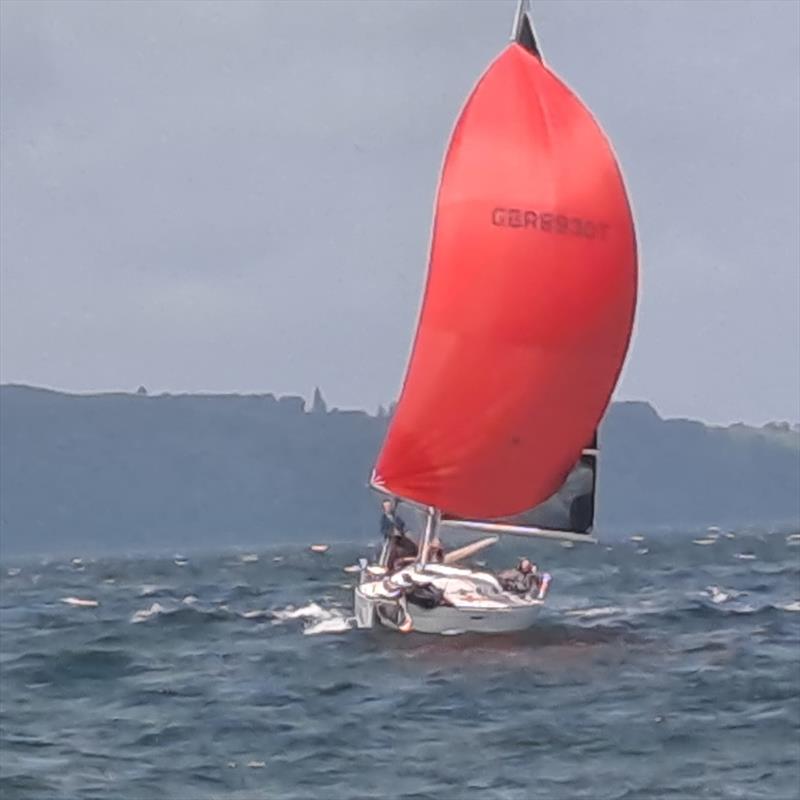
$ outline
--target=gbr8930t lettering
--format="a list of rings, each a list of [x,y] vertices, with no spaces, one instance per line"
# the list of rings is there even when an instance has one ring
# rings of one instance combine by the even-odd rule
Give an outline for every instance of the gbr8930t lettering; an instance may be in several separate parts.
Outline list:
[[[492,210],[491,219],[492,224],[496,226],[524,229],[531,229],[549,233],[576,236],[588,239],[604,240],[610,227],[607,223],[588,220],[575,216],[571,216],[549,212],[539,212],[527,209],[497,207]]]

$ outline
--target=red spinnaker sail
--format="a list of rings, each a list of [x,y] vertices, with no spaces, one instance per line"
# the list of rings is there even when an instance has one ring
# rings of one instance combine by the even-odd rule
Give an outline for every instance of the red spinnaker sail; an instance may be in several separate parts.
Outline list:
[[[450,142],[439,189],[428,277],[417,333],[402,393],[375,469],[373,483],[392,494],[466,518],[489,519],[517,514],[548,498],[559,488],[598,426],[620,372],[631,334],[636,294],[636,250],[632,218],[620,172],[607,139],[584,105],[535,55],[513,42],[487,70],[464,107]]]

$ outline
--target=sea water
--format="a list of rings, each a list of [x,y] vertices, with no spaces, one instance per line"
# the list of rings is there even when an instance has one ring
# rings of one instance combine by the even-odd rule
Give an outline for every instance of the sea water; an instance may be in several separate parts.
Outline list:
[[[322,556],[295,544],[243,553],[93,560],[89,554],[60,559],[4,562],[0,579],[0,796],[11,798],[101,798],[189,800],[278,798],[282,800],[380,798],[603,800],[728,798],[790,800],[800,796],[800,546],[784,534],[719,535],[701,543],[690,535],[644,535],[635,539],[569,548],[518,540],[480,558],[500,567],[527,553],[554,576],[546,607],[534,629],[516,635],[432,637],[353,629],[351,595],[356,575],[345,571],[367,547],[335,544]]]

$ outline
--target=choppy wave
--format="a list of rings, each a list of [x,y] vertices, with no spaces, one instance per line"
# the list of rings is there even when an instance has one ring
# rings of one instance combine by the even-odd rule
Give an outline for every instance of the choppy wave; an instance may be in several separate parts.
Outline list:
[[[313,602],[299,608],[290,607],[274,610],[271,615],[276,622],[284,622],[290,620],[303,620],[305,624],[303,630],[304,635],[315,635],[329,633],[342,633],[349,630],[353,627],[354,617],[337,608],[324,608],[317,603]]]
[[[356,630],[351,612],[352,567],[366,549],[334,544],[322,559],[299,545],[260,552],[144,559],[71,559],[5,565],[0,572],[0,669],[2,713],[0,797],[33,798],[284,798],[473,798],[618,800],[622,798],[791,798],[796,790],[800,717],[796,680],[800,617],[800,540],[791,536],[713,532],[671,538],[648,533],[594,548],[524,543],[480,554],[493,567],[505,566],[526,550],[555,577],[538,626],[526,632],[492,637],[431,637]]]
[[[86,608],[95,608],[99,606],[99,602],[96,600],[88,598],[81,598],[70,596],[68,597],[61,598],[60,602],[73,607]]]
[[[592,607],[570,610],[563,612],[567,616],[576,616],[588,619],[596,617],[606,617],[615,615],[621,612],[621,608],[614,606],[605,606],[603,607]]]

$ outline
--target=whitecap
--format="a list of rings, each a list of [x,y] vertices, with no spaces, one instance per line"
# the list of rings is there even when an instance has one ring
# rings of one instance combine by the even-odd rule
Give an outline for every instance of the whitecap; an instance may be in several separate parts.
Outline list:
[[[742,560],[752,560],[757,559],[755,555],[751,553],[736,553],[735,557]]]
[[[130,621],[133,623],[143,622],[151,618],[162,614],[165,610],[158,602],[154,602],[148,609],[137,610],[132,616]]]
[[[630,540],[634,542],[639,542],[644,541],[645,536],[639,535],[632,535],[631,537],[630,535]]]
[[[257,554],[243,554],[240,558],[241,563],[253,563],[258,562],[259,558]]]
[[[775,607],[785,611],[792,612],[800,612],[800,600],[799,600],[786,604],[778,605]]]
[[[712,538],[708,537],[710,538],[694,539],[693,542],[694,544],[699,545],[710,545],[716,543],[716,538]]]
[[[253,769],[260,769],[265,768],[266,764],[262,761],[249,761],[246,766]]]
[[[198,603],[198,598],[193,595],[187,595],[182,600],[183,604],[188,605],[192,605]]]
[[[273,616],[272,612],[265,610],[260,610],[256,609],[252,610],[246,611],[241,614],[242,618],[247,619],[255,619],[272,618]]]
[[[146,597],[163,591],[167,588],[165,587],[157,585],[144,584],[141,588],[139,592],[139,597]]]
[[[351,629],[354,618],[350,618],[343,616],[333,616],[329,619],[323,619],[317,622],[312,623],[306,626],[303,631],[304,635],[312,635],[338,633],[346,632]]]
[[[305,621],[304,635],[312,635],[326,633],[339,633],[351,629],[354,619],[346,616],[341,610],[324,608],[314,601],[299,608],[289,606],[283,609],[278,609],[271,612],[274,619],[273,624],[279,624],[284,621],[300,619]]]
[[[709,586],[706,590],[712,602],[716,604],[723,603],[732,597],[732,594],[724,591],[717,586]]]
[[[284,560],[282,556],[276,556],[272,558],[272,560],[275,564],[276,563],[282,562]]]
[[[272,612],[274,618],[279,621],[298,619],[306,619],[318,617],[321,618],[328,618],[329,613],[315,602],[312,602],[297,609],[292,606],[288,606],[283,609],[277,609]]]
[[[87,599],[70,596],[70,597],[61,598],[60,602],[75,607],[94,608],[99,606],[99,602],[92,599]]]
[[[636,550],[637,554],[645,554],[649,553],[649,549],[647,548],[640,548]]]
[[[560,543],[562,547],[569,549],[574,547],[574,544],[570,541],[563,541]]]
[[[565,612],[565,616],[577,616],[589,618],[614,614],[622,611],[621,607],[609,606],[603,607],[592,607],[580,609],[575,609]]]
[[[14,577],[20,574],[21,570],[20,568],[9,568],[7,571],[7,575],[10,577]]]

